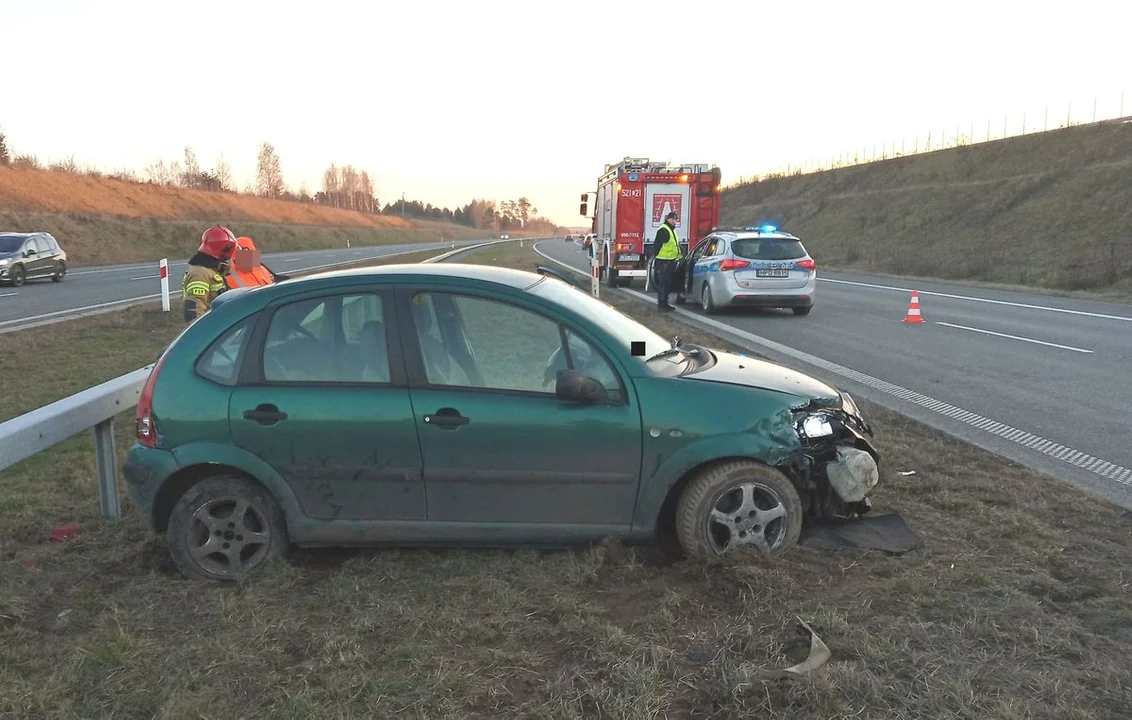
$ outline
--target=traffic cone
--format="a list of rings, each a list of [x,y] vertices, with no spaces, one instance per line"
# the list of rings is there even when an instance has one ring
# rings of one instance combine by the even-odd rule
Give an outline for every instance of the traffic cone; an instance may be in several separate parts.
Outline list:
[[[903,321],[906,323],[925,323],[921,315],[918,293],[919,292],[913,289],[909,307],[906,316]]]

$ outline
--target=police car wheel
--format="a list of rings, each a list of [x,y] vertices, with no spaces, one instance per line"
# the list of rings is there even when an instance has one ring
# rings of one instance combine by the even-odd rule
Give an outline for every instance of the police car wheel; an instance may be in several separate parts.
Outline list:
[[[705,314],[716,314],[717,309],[712,298],[710,289],[707,283],[705,282],[702,287],[701,298],[701,305]]]

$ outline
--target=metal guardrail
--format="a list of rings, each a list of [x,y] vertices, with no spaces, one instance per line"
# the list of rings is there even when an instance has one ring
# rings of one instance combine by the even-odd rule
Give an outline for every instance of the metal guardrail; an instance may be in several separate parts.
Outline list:
[[[121,413],[135,407],[154,363],[9,420],[0,423],[0,472],[23,460],[92,428],[94,434],[101,514],[103,518],[118,519],[120,515],[117,475],[117,462],[113,419]],[[428,259],[424,263],[442,262],[457,255],[497,244],[528,240],[534,242],[545,238],[512,238],[483,243],[456,249]]]

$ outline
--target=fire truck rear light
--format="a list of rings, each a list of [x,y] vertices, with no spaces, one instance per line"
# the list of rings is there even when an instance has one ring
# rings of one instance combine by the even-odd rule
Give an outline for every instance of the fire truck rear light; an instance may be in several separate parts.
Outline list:
[[[750,263],[747,261],[728,258],[720,262],[720,271],[730,271],[749,267]]]

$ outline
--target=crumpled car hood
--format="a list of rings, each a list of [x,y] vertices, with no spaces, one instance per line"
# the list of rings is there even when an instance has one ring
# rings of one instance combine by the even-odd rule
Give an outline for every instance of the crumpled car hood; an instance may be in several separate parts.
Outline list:
[[[718,360],[713,367],[688,375],[685,379],[713,382],[718,382],[765,389],[799,396],[815,402],[816,406],[837,407],[841,402],[838,390],[808,375],[778,364],[716,350],[712,350]]]

